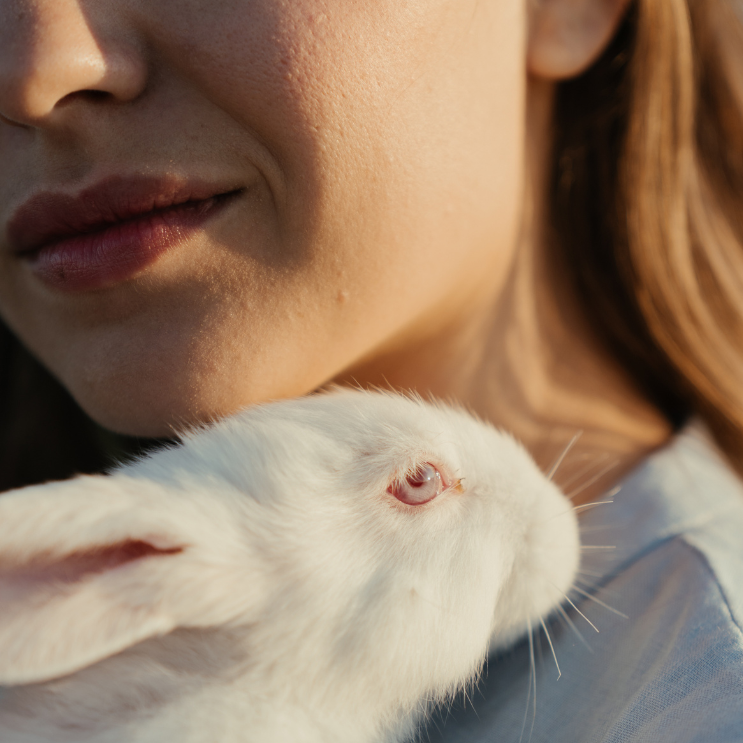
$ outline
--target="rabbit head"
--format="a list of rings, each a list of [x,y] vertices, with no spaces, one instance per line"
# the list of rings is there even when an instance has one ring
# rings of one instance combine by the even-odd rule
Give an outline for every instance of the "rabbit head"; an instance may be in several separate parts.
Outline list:
[[[490,645],[507,643],[554,608],[572,583],[578,560],[577,522],[568,502],[512,438],[458,410],[392,394],[339,391],[253,408],[183,437],[182,445],[122,467],[108,476],[82,478],[13,492],[0,500],[0,685],[19,687],[0,700],[0,731],[6,706],[16,715],[54,700],[54,715],[71,714],[61,699],[77,699],[77,713],[103,725],[114,708],[121,709],[122,685],[141,703],[127,702],[122,725],[131,725],[145,699],[160,699],[164,709],[176,698],[210,695],[211,705],[232,704],[243,725],[255,725],[278,709],[323,710],[323,720],[351,715],[353,729],[392,724],[426,699],[441,698],[472,678]],[[192,701],[175,715],[180,724],[204,712]],[[228,740],[228,735],[198,737],[199,724],[189,721],[190,740]],[[178,666],[194,657],[190,671]]]

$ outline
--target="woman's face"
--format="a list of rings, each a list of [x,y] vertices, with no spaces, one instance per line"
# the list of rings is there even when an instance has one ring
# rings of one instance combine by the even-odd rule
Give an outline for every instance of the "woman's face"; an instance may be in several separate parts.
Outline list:
[[[167,434],[169,425],[206,419],[256,401],[305,393],[384,354],[388,356],[475,316],[501,290],[516,242],[522,190],[525,74],[525,18],[521,0],[25,0],[0,0],[0,314],[96,420],[116,430],[144,435]],[[191,204],[152,214],[152,209],[190,198]]]

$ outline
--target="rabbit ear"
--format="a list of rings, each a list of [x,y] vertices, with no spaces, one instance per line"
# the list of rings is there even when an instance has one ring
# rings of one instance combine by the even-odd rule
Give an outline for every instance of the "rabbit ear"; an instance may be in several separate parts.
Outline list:
[[[208,626],[229,621],[249,611],[256,598],[256,581],[245,591],[235,591],[236,567],[245,561],[235,560],[235,546],[228,529],[220,528],[215,551],[208,517],[195,513],[184,495],[176,503],[154,490],[160,486],[116,476],[83,478],[19,491],[0,497],[0,686],[40,682],[70,674],[145,639],[171,631],[178,626]],[[212,517],[220,508],[211,504]]]

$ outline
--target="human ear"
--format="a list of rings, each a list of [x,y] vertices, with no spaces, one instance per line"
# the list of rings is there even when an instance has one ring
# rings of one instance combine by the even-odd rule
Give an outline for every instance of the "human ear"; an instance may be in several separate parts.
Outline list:
[[[527,52],[527,66],[530,74],[547,80],[558,81],[578,76],[600,56],[614,35],[631,0],[527,0],[529,4],[529,32]]]

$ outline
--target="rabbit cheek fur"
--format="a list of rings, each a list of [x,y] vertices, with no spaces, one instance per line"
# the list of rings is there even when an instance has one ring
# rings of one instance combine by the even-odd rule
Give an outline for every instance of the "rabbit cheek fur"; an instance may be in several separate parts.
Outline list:
[[[366,743],[402,740],[429,702],[444,698],[474,678],[489,648],[507,644],[552,611],[573,582],[579,555],[577,524],[569,503],[512,438],[458,410],[391,394],[340,391],[254,408],[184,437],[183,444],[103,475],[15,491],[0,498],[0,675],[0,739],[5,743],[87,741],[91,743],[240,742]],[[425,505],[407,505],[392,495],[389,487],[427,463],[441,474],[443,492]]]

